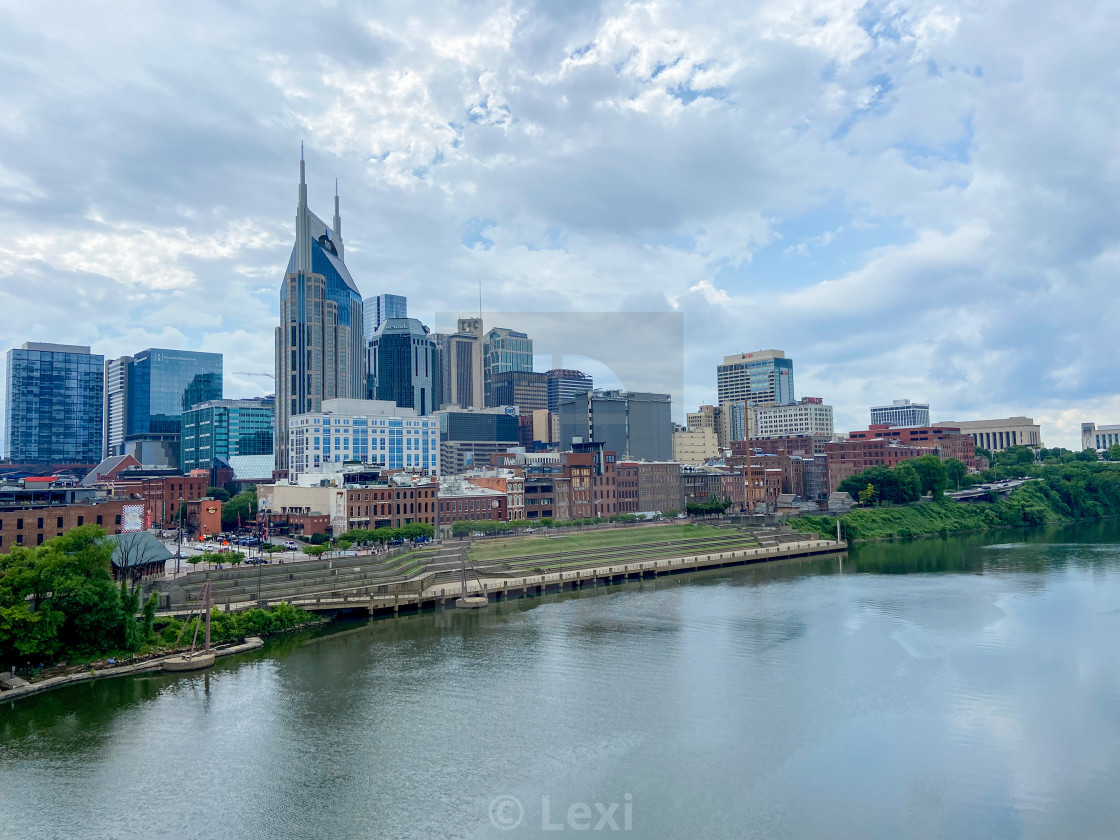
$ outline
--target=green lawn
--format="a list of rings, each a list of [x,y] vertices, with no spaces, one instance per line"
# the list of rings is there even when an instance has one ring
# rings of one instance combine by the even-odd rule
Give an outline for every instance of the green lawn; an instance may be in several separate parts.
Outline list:
[[[729,529],[716,529],[712,527],[687,524],[655,525],[567,534],[560,536],[530,536],[510,538],[495,538],[480,540],[470,549],[469,559],[476,563],[503,559],[528,557],[559,552],[636,545],[668,541],[723,536],[728,536],[735,533]]]

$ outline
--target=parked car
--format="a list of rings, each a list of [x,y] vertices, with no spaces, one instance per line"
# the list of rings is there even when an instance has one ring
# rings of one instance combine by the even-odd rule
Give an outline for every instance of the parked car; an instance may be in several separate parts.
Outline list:
[[[289,540],[284,543],[284,548],[288,550],[297,550],[298,546],[296,542],[291,540]]]

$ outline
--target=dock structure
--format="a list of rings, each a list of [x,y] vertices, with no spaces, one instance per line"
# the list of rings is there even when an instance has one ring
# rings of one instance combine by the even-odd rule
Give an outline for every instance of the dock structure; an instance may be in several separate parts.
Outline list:
[[[313,613],[381,616],[454,607],[464,597],[491,602],[555,592],[577,590],[684,573],[798,558],[806,559],[846,553],[846,542],[818,539],[772,529],[752,533],[712,528],[694,538],[602,548],[563,550],[472,563],[473,578],[464,582],[461,569],[470,542],[448,541],[435,550],[399,555],[386,562],[374,556],[341,557],[321,562],[192,573],[185,579],[161,582],[160,615],[185,616],[205,581],[211,582],[214,604],[220,609],[266,608],[283,601]]]

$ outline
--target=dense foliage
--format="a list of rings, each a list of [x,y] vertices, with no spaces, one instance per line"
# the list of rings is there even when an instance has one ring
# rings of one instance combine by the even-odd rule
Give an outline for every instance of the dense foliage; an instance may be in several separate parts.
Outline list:
[[[1038,526],[1070,519],[1094,519],[1120,515],[1120,464],[1074,459],[1062,463],[1035,465],[1031,470],[1040,480],[1029,482],[1005,497],[986,502],[961,503],[944,500],[938,502],[900,507],[858,509],[840,518],[844,538],[857,540],[914,536],[1006,526]],[[828,516],[809,516],[791,520],[790,524],[797,529],[829,535],[836,533],[836,519]]]
[[[949,466],[934,454],[904,461],[891,468],[881,465],[873,466],[840,482],[836,489],[848,493],[862,505],[887,504],[904,504],[917,501],[925,493],[936,499],[942,495],[949,482]],[[958,461],[954,461],[961,469],[965,466]],[[954,474],[959,473],[959,467],[953,467]]]
[[[434,527],[424,523],[411,523],[397,528],[353,529],[339,536],[335,543],[341,548],[349,548],[356,544],[363,545],[382,544],[392,542],[419,539],[423,538],[430,539],[434,537]]]
[[[223,612],[216,608],[211,609],[211,643],[239,642],[247,636],[267,636],[287,631],[297,627],[322,622],[317,616],[287,603],[279,603],[267,609],[250,609],[238,612]],[[174,618],[163,618],[155,622],[154,629],[161,643],[167,646],[189,646],[195,635],[195,630],[199,623],[199,617],[193,617],[185,624]],[[198,638],[200,645],[204,630],[199,627]]]
[[[707,500],[699,502],[688,502],[685,507],[686,513],[692,516],[705,516],[720,515],[726,512],[732,503],[730,499],[720,499],[711,498]]]
[[[86,525],[34,547],[14,546],[9,554],[0,555],[0,666],[49,661],[110,651],[136,651],[149,639],[155,599],[144,605],[144,622],[138,622],[135,615],[139,609],[139,591],[129,582],[114,583],[110,569],[114,546],[96,526]]]
[[[221,520],[223,528],[231,528],[248,525],[253,520],[258,508],[256,490],[254,486],[237,494],[223,503],[221,514]]]

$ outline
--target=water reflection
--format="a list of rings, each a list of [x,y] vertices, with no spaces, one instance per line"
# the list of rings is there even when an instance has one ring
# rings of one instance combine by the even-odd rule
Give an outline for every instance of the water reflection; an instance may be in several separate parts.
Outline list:
[[[342,624],[273,641],[264,650],[190,677],[141,676],[78,686],[0,708],[0,814],[21,813],[21,836],[218,837],[539,837],[547,795],[555,818],[574,802],[631,802],[636,837],[1112,837],[1120,809],[1110,792],[1120,780],[1120,671],[1115,667],[1114,640],[1120,627],[1120,527],[1104,523],[1036,533],[1015,532],[856,546],[847,558],[788,561],[504,602],[479,612],[445,612]],[[491,825],[487,806],[498,795],[514,796],[523,804],[523,824],[506,833]],[[181,796],[136,796],[153,785]]]

